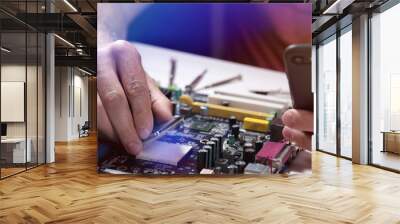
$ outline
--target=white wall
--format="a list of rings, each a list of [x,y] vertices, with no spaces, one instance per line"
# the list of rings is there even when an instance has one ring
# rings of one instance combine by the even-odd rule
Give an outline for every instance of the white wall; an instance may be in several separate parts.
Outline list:
[[[25,67],[25,65],[11,64],[1,65],[1,81],[6,81],[4,82],[11,81],[26,82],[25,78],[27,70],[28,82],[29,86],[36,86],[36,80],[30,76],[36,76],[36,66],[29,66]],[[27,106],[31,107],[28,111],[27,115],[27,119],[29,123],[28,125],[28,129],[31,127],[36,131],[36,121],[37,117],[36,113],[31,112],[36,110],[37,102],[36,95],[36,88],[27,88]],[[24,122],[7,122],[7,137],[25,137],[25,125],[26,121]],[[1,110],[6,110],[9,108],[1,108]],[[28,138],[30,132],[28,131]]]
[[[68,139],[69,127],[68,123],[69,111],[69,102],[68,104],[69,99],[68,90],[70,83],[69,68],[65,67],[56,67],[55,70],[55,141],[67,141]]]
[[[55,130],[56,128],[55,137],[55,141],[67,141],[79,138],[78,125],[83,125],[88,119],[88,78],[76,68],[68,67],[56,67],[56,76],[55,107]],[[81,104],[82,109],[81,114],[79,108]]]
[[[40,163],[44,162],[45,139],[44,138],[45,132],[44,128],[45,124],[44,109],[44,92],[45,94],[44,85],[44,76],[41,66],[34,66],[22,64],[3,64],[1,67],[1,81],[22,82],[26,83],[26,108],[24,104],[22,110],[27,116],[25,121],[21,122],[7,122],[7,138],[25,138],[25,134],[29,140],[30,139],[32,154],[32,161],[35,162],[37,157]],[[11,110],[11,108],[2,107],[1,110]],[[7,97],[6,95],[1,97]],[[39,156],[36,156],[38,152]]]

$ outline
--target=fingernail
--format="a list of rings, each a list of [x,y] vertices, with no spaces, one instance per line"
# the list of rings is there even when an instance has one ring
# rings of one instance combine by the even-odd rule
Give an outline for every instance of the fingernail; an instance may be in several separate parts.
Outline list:
[[[142,145],[141,143],[131,142],[133,143],[129,143],[128,146],[128,152],[134,155],[135,155],[139,154],[142,150]]]
[[[140,135],[141,139],[145,139],[151,134],[152,130],[150,129],[142,128],[144,129],[140,130]]]
[[[293,124],[293,114],[289,111],[285,113],[284,112],[284,116],[283,114],[282,120],[284,124],[289,126]]]
[[[285,127],[284,128],[282,132],[283,135],[285,139],[286,140],[290,141],[291,137],[291,133],[292,134],[289,128]]]

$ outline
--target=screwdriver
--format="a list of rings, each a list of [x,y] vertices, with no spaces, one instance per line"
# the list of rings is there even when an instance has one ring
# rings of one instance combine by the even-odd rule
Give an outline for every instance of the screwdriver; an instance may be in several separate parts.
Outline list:
[[[193,89],[195,88],[202,79],[207,72],[207,69],[206,69],[196,77],[188,86],[192,88]]]
[[[193,91],[193,90],[198,84],[202,79],[207,72],[207,69],[204,70],[204,71],[197,76],[195,78],[190,84],[185,86],[185,94],[191,95]]]
[[[197,89],[197,91],[211,88],[227,84],[233,82],[237,80],[242,80],[242,76],[240,74],[236,76],[234,76],[234,77],[219,81],[209,85],[207,85],[199,89]]]
[[[171,65],[169,80],[169,86],[173,86],[175,77],[176,69],[176,59],[172,58],[171,59],[170,61]]]

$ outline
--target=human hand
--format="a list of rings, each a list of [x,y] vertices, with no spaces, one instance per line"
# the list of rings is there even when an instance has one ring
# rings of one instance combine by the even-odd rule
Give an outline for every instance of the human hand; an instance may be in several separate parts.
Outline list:
[[[285,139],[290,141],[294,143],[298,146],[305,149],[311,150],[311,139],[313,131],[313,112],[307,111],[305,110],[291,109],[287,111],[282,115],[282,121],[285,126],[282,132]]]
[[[142,66],[140,56],[135,47],[130,42],[118,40],[98,50],[97,59],[97,105],[98,117],[97,121],[99,137],[122,144],[127,152],[131,154],[136,155],[143,150],[142,140],[146,138],[151,134],[154,122],[153,117],[159,122],[165,122],[172,119],[172,109],[170,101],[162,94],[151,78],[147,76]]]

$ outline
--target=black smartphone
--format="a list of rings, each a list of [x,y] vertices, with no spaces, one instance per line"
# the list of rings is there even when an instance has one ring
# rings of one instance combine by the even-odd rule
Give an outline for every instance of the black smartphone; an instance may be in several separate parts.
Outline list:
[[[287,47],[284,53],[284,58],[285,68],[289,84],[289,86],[293,104],[293,108],[298,109],[313,111],[313,102],[311,66],[311,54],[312,49],[311,45],[305,44],[295,44]]]

